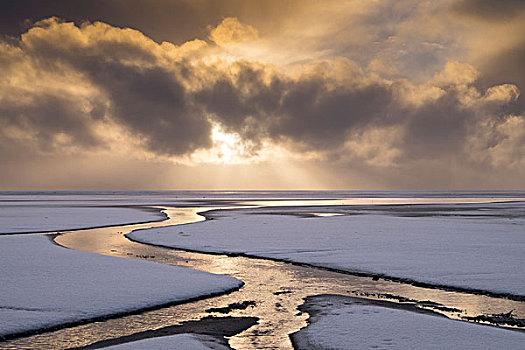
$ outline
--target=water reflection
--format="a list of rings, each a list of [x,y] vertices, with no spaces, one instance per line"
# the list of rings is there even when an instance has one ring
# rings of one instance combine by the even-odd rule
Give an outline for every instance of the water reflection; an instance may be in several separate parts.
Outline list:
[[[309,214],[318,217],[327,217],[340,216],[345,215],[342,213],[307,213]]]
[[[414,204],[468,204],[491,203],[497,203],[519,201],[525,200],[525,198],[511,197],[502,198],[494,197],[433,197],[410,198],[404,197],[364,197],[360,198],[325,199],[307,200],[300,199],[296,200],[285,199],[277,200],[242,201],[241,204],[252,206],[331,206],[354,205],[391,205]]]
[[[390,294],[416,300],[429,300],[463,312],[442,312],[452,318],[469,315],[500,313],[514,310],[515,317],[525,317],[525,303],[483,296],[416,287],[410,285],[364,277],[360,277],[268,260],[196,253],[145,245],[129,241],[123,235],[134,230],[200,221],[205,219],[198,212],[216,209],[209,208],[165,208],[169,220],[147,224],[132,225],[68,232],[56,238],[57,243],[66,247],[108,255],[154,261],[165,264],[184,266],[203,271],[229,275],[244,281],[246,286],[231,294],[105,321],[88,324],[20,339],[0,344],[1,349],[56,349],[87,345],[98,341],[177,324],[186,321],[200,319],[210,314],[204,310],[247,301],[255,301],[256,305],[242,310],[231,310],[230,316],[254,316],[259,318],[259,323],[230,339],[230,345],[237,349],[292,349],[288,335],[305,326],[308,315],[299,313],[297,308],[306,296],[329,293],[353,296],[360,295],[378,299],[377,294]],[[312,201],[301,201],[301,205],[311,205]],[[216,312],[211,314],[220,316],[224,315]],[[245,203],[253,205],[258,202]]]

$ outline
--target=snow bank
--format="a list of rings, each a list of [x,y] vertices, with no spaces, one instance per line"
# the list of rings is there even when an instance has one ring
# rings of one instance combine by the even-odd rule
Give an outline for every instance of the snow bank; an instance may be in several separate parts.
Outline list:
[[[525,295],[525,280],[522,275],[525,262],[525,219],[521,216],[433,216],[409,217],[380,214],[303,218],[287,215],[255,215],[256,210],[251,210],[251,215],[244,211],[220,211],[213,215],[215,220],[175,227],[158,228],[135,232],[129,235],[134,239],[143,242],[210,252],[246,253],[250,255],[280,259],[351,271],[359,271],[374,274],[381,274],[435,284],[469,288],[521,295]]]
[[[211,349],[220,350],[225,350],[230,348],[219,344],[218,344],[214,338],[206,335],[186,334],[180,334],[176,335],[163,337],[146,339],[138,341],[107,347],[107,349],[116,350],[142,350],[146,349],[157,350],[170,350],[174,349],[195,350],[207,350]]]
[[[427,349],[522,349],[525,342],[525,333],[486,326],[451,320],[446,318],[404,310],[352,302],[347,298],[331,296],[312,297],[307,303],[309,309],[314,310],[310,325],[292,335],[298,349]]]
[[[161,212],[150,210],[140,210],[136,208],[116,207],[100,207],[80,206],[64,207],[56,205],[39,206],[33,204],[23,205],[4,205],[0,206],[0,234],[5,233],[42,232],[77,229],[91,227],[98,227],[112,225],[118,225],[150,221],[158,221],[166,217]]]
[[[43,235],[15,235],[11,236],[0,236],[0,304],[0,336],[39,329],[67,323],[127,312],[221,292],[241,286],[242,282],[234,278],[197,271],[186,268],[169,266],[150,262],[104,256],[96,254],[66,249],[53,244]]]

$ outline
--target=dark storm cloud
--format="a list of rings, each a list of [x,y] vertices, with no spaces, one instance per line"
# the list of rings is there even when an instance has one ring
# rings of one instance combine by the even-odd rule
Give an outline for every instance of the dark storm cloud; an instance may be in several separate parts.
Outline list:
[[[190,152],[197,148],[209,146],[210,126],[205,117],[200,111],[187,105],[191,102],[177,75],[177,68],[184,63],[178,63],[168,66],[159,63],[156,56],[148,49],[148,45],[156,45],[138,33],[132,33],[128,41],[123,41],[119,35],[113,36],[105,31],[111,27],[106,26],[85,42],[76,36],[89,36],[76,27],[51,19],[36,28],[37,32],[25,35],[20,46],[31,60],[32,67],[59,75],[81,74],[89,84],[107,99],[90,100],[90,110],[81,112],[78,107],[79,101],[72,95],[51,95],[43,91],[33,91],[31,101],[27,103],[8,105],[0,111],[2,117],[18,121],[22,120],[38,132],[33,135],[41,144],[53,139],[53,134],[65,133],[81,145],[88,141],[92,145],[97,145],[97,139],[93,134],[92,125],[94,121],[108,118],[110,114],[114,120],[129,130],[133,135],[143,138],[148,149],[159,154],[178,155]],[[48,36],[44,31],[50,31]],[[136,37],[136,41],[130,40]]]
[[[32,135],[36,147],[44,152],[61,153],[60,145],[56,143],[55,136],[60,134],[67,135],[74,139],[75,144],[85,148],[95,147],[101,143],[92,132],[90,123],[86,116],[85,112],[79,109],[77,100],[68,96],[59,96],[48,94],[44,92],[34,97],[31,103],[5,103],[0,104],[0,123],[4,128],[9,127],[29,131]]]
[[[367,82],[356,74],[347,85],[331,82],[332,78],[322,69],[292,78],[273,72],[269,73],[258,65],[251,65],[248,61],[235,64],[235,74],[222,74],[220,79],[206,86],[195,94],[196,101],[200,105],[228,130],[236,132],[253,142],[257,142],[266,137],[276,142],[283,141],[291,141],[307,149],[324,151],[342,145],[349,130],[376,124],[385,124],[399,122],[392,119],[389,108],[395,107],[394,96],[391,87],[383,82]]]
[[[182,61],[162,63],[154,50],[159,47],[137,32],[130,33],[102,24],[87,24],[79,28],[54,18],[40,23],[22,38],[21,47],[40,69],[61,74],[64,68],[83,75],[98,91],[108,98],[109,106],[100,101],[92,101],[91,110],[80,123],[75,123],[77,119],[73,113],[71,120],[64,121],[61,113],[56,115],[56,121],[38,117],[36,113],[31,115],[36,128],[94,139],[89,120],[102,119],[108,115],[135,135],[143,138],[148,149],[158,154],[179,155],[210,146],[210,123],[207,116],[210,115],[230,131],[239,133],[244,139],[257,146],[264,137],[277,141],[288,140],[314,150],[326,150],[343,144],[347,132],[353,128],[384,122],[392,97],[389,87],[378,83],[361,83],[354,86],[328,86],[322,72],[291,79],[273,72],[267,82],[263,68],[244,62],[237,64],[238,73],[232,74],[217,67],[211,69],[215,79],[205,82],[199,91],[187,91],[183,84],[197,79],[194,69]],[[33,109],[42,98],[37,90]],[[121,35],[129,35],[124,41]]]
[[[388,86],[379,84],[369,84],[358,87],[342,87],[335,89],[327,89],[322,79],[299,81],[292,85],[288,91],[284,94],[279,112],[281,116],[271,130],[275,135],[287,137],[316,149],[328,149],[341,144],[345,141],[346,133],[351,129],[377,123],[387,123],[388,109],[393,101],[391,92]]]
[[[196,103],[201,106],[228,130],[236,132],[253,143],[259,144],[262,139],[269,136],[267,131],[272,119],[277,116],[281,105],[282,96],[291,84],[289,80],[279,75],[272,75],[269,82],[264,82],[264,69],[253,67],[248,62],[242,62],[237,65],[238,73],[233,76],[228,74],[220,73],[220,78],[214,82],[206,85],[195,94]]]
[[[329,86],[322,72],[315,74],[306,74],[295,79],[291,79],[281,75],[274,74],[269,82],[265,82],[263,72],[245,63],[238,65],[239,72],[233,80],[229,76],[225,76],[196,94],[196,100],[201,105],[228,129],[249,138],[270,138],[275,141],[289,140],[302,145],[309,149],[326,150],[342,144],[348,131],[352,129],[374,124],[388,123],[389,115],[388,110],[393,102],[393,95],[388,85],[377,83],[364,83],[358,86]]]
[[[348,59],[326,63],[290,74],[275,69],[271,65],[245,60],[230,62],[200,60],[222,49],[201,42],[197,53],[167,44],[160,45],[137,31],[116,28],[102,23],[88,23],[78,26],[52,18],[41,22],[22,36],[16,45],[3,43],[0,63],[8,78],[2,82],[0,121],[5,128],[3,138],[21,139],[21,133],[43,152],[59,152],[64,144],[81,148],[92,147],[107,148],[112,125],[117,125],[146,150],[160,156],[183,156],[211,146],[211,128],[216,122],[228,131],[238,133],[254,154],[268,140],[276,144],[285,144],[293,152],[315,151],[326,159],[361,157],[373,164],[380,157],[381,164],[402,163],[423,160],[431,161],[452,155],[467,156],[464,151],[467,146],[476,150],[495,149],[497,158],[513,153],[501,147],[520,148],[520,134],[513,134],[512,126],[520,127],[519,115],[510,120],[506,114],[516,95],[515,90],[502,88],[497,97],[490,97],[501,102],[490,102],[484,96],[486,89],[476,88],[476,70],[468,64],[451,63],[435,78],[420,86],[403,79],[385,80],[358,67]],[[478,123],[498,129],[497,145],[486,146],[496,138],[472,140],[471,129]],[[367,136],[366,132],[392,127],[391,139]],[[396,149],[387,161],[377,155],[390,149]],[[362,139],[355,141],[355,135],[361,135]]]
[[[406,131],[400,145],[403,149],[405,159],[434,158],[460,152],[466,141],[467,135],[467,126],[475,120],[475,111],[466,107],[458,100],[461,93],[454,85],[443,90],[444,95],[419,106],[403,105],[399,97],[403,92],[406,83],[391,84],[383,81],[368,81],[362,77],[356,77],[354,82],[333,86],[326,82],[330,80],[322,71],[312,74],[306,74],[293,79],[277,75],[268,83],[263,82],[263,74],[245,64],[240,67],[240,76],[250,76],[250,79],[232,79],[226,76],[197,93],[197,100],[205,109],[230,130],[254,141],[260,138],[269,138],[276,142],[291,141],[301,150],[311,150],[332,153],[338,153],[353,131],[377,127],[402,126]],[[253,137],[246,131],[259,130]]]
[[[467,126],[472,123],[475,116],[473,111],[462,107],[454,90],[449,92],[436,100],[422,106],[411,111],[406,111],[408,115],[406,136],[403,147],[405,151],[404,156],[410,159],[428,158],[446,156],[462,151],[467,135]]]
[[[183,86],[174,78],[172,73],[157,67],[141,69],[136,69],[116,64],[105,64],[90,72],[92,81],[105,91],[112,101],[112,109],[119,122],[126,126],[133,132],[147,137],[147,145],[150,150],[160,154],[177,155],[191,152],[197,148],[210,146],[210,126],[204,115],[190,106]]]

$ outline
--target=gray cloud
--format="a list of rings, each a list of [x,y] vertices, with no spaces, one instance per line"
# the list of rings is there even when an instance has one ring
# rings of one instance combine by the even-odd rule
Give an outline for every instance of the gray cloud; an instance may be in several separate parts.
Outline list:
[[[412,111],[406,111],[410,114],[407,123],[407,131],[403,146],[405,151],[404,155],[407,159],[432,158],[445,156],[446,157],[462,151],[467,135],[467,126],[474,121],[474,111],[463,108],[459,102],[454,91],[450,91],[440,98]]]
[[[54,136],[62,133],[70,135],[74,139],[75,144],[86,148],[95,147],[101,143],[91,131],[91,125],[84,112],[80,110],[77,105],[77,101],[69,96],[59,96],[43,93],[34,97],[31,103],[13,104],[2,103],[0,106],[0,120],[4,128],[9,127],[28,131],[34,135],[35,146],[44,152],[61,152],[60,145],[56,144]]]
[[[263,137],[277,141],[288,140],[308,149],[322,151],[340,148],[352,130],[387,125],[406,125],[405,151],[410,156],[430,157],[460,149],[466,133],[465,126],[472,118],[472,111],[458,103],[458,90],[448,87],[444,96],[416,108],[403,107],[397,98],[404,83],[393,83],[378,79],[372,80],[365,74],[350,72],[347,80],[334,83],[323,68],[302,74],[295,78],[258,68],[247,61],[237,64],[235,74],[216,66],[209,67],[208,71],[214,78],[203,82],[201,89],[189,91],[185,86],[199,79],[197,69],[184,61],[163,62],[152,49],[158,49],[157,45],[139,33],[128,33],[129,37],[123,41],[120,30],[107,26],[102,30],[96,28],[97,24],[78,28],[51,19],[23,37],[21,48],[39,68],[59,74],[63,68],[79,73],[107,99],[107,106],[96,100],[89,114],[82,116],[71,101],[69,106],[66,96],[60,98],[38,92],[31,105],[19,105],[20,111],[4,111],[5,116],[22,115],[31,118],[31,123],[38,123],[38,138],[48,138],[50,134],[64,132],[84,143],[96,143],[95,137],[91,135],[90,120],[112,118],[131,132],[145,138],[147,149],[160,154],[179,155],[210,146],[210,117],[224,125],[227,130],[236,132],[249,141],[258,143]],[[49,112],[45,113],[27,112],[31,108]],[[64,42],[56,41],[57,36],[67,38]],[[88,37],[87,44],[76,36]]]
[[[341,87],[337,89],[327,89],[321,79],[298,81],[284,95],[279,113],[281,117],[270,130],[277,136],[282,136],[291,138],[295,141],[309,145],[316,149],[324,149],[338,146],[343,143],[347,132],[351,129],[373,124],[388,123],[388,109],[392,103],[392,95],[388,86],[377,84],[372,84],[359,87],[349,88]]]
[[[173,77],[173,73],[157,67],[140,69],[114,64],[105,64],[90,72],[92,81],[105,91],[111,102],[112,113],[118,121],[134,132],[147,137],[148,148],[157,153],[175,155],[187,153],[201,147],[210,146],[210,126],[204,115],[189,102],[185,89],[177,79]]]
[[[522,15],[525,10],[525,3],[521,0],[500,0],[496,1],[486,0],[463,0],[456,3],[453,7],[454,10],[466,15],[479,17],[478,18],[490,21],[505,21]]]
[[[31,96],[30,102],[24,104],[16,103],[9,105],[5,103],[0,113],[3,118],[14,119],[15,123],[29,123],[37,132],[36,137],[39,143],[45,143],[53,139],[53,134],[64,133],[70,136],[81,145],[104,145],[93,134],[92,125],[93,121],[111,118],[126,128],[133,134],[144,139],[148,149],[160,154],[177,155],[188,153],[198,148],[210,146],[210,126],[204,115],[197,109],[191,106],[191,102],[177,75],[177,70],[182,69],[183,63],[174,63],[173,67],[159,63],[158,58],[143,45],[157,45],[138,34],[132,34],[127,42],[116,36],[94,33],[95,37],[89,38],[90,43],[86,44],[75,36],[81,34],[78,28],[72,27],[56,28],[62,25],[53,19],[47,22],[40,25],[43,32],[50,31],[50,36],[40,33],[29,33],[20,44],[25,59],[29,59],[33,68],[57,75],[80,74],[101,97],[92,101],[88,111],[81,111],[78,107],[79,102],[74,94],[57,96],[40,90],[22,93]],[[55,39],[60,35],[66,40],[65,44]],[[132,42],[134,36],[138,41]]]
[[[315,151],[324,162],[337,162],[342,170],[355,163],[362,168],[379,169],[398,164],[413,170],[425,162],[434,163],[441,159],[453,159],[456,164],[469,163],[472,168],[499,165],[510,156],[513,166],[519,168],[525,161],[519,152],[525,145],[524,136],[514,130],[523,126],[524,110],[521,100],[515,101],[515,90],[502,88],[489,100],[484,94],[493,85],[514,83],[520,90],[524,83],[520,64],[524,49],[514,48],[513,55],[497,56],[507,64],[495,65],[497,57],[486,62],[479,79],[475,78],[470,65],[452,64],[453,70],[418,84],[401,77],[382,77],[348,60],[343,63],[329,61],[288,74],[268,64],[240,59],[226,63],[219,59],[209,62],[202,58],[216,53],[220,49],[209,45],[195,51],[158,44],[139,32],[97,23],[78,26],[51,18],[36,25],[15,44],[4,42],[0,56],[0,65],[7,77],[0,87],[0,151],[6,153],[10,142],[44,153],[59,155],[66,148],[79,153],[87,149],[109,149],[116,147],[110,131],[125,132],[137,148],[158,156],[186,156],[197,150],[212,147],[211,130],[216,122],[227,131],[237,133],[253,154],[261,150],[266,142],[283,145],[297,155]],[[388,130],[389,140],[373,134],[374,130]],[[390,151],[387,161],[378,153]],[[396,167],[397,177],[404,173]],[[480,153],[491,154],[487,159]]]

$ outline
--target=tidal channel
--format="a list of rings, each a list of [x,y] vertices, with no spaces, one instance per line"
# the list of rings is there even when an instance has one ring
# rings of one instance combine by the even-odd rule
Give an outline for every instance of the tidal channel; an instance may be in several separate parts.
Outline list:
[[[55,237],[54,241],[63,247],[119,257],[147,260],[170,265],[182,266],[211,273],[228,275],[243,281],[245,285],[237,291],[224,295],[140,313],[43,333],[0,343],[0,349],[61,349],[84,346],[110,339],[118,338],[140,332],[181,324],[188,321],[197,321],[210,316],[256,317],[258,321],[255,325],[229,338],[229,345],[236,349],[292,349],[290,334],[306,326],[309,315],[298,311],[298,306],[304,303],[304,297],[322,294],[333,294],[389,301],[410,300],[420,307],[438,312],[450,318],[459,319],[466,316],[487,315],[512,311],[515,316],[521,318],[525,317],[525,303],[502,298],[429,288],[417,287],[409,284],[368,277],[362,277],[305,266],[299,266],[283,262],[248,257],[207,254],[153,246],[130,241],[124,235],[135,230],[174,225],[182,225],[204,220],[199,213],[220,208],[208,207],[164,207],[160,209],[169,217],[166,221],[63,232]],[[241,305],[244,301],[245,308],[220,309],[231,305]]]

